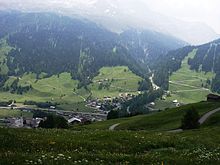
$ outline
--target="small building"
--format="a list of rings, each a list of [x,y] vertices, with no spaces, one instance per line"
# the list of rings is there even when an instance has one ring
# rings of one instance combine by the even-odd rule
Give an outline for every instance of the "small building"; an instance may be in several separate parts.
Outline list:
[[[207,97],[207,101],[216,101],[214,102],[220,101],[220,96],[215,94],[208,94]]]
[[[173,100],[173,103],[176,104],[178,103],[178,100]]]
[[[24,118],[23,120],[25,121],[23,122],[25,126],[27,126],[33,128],[37,128],[42,120],[45,120],[41,118]]]
[[[175,103],[176,107],[180,107],[180,103],[176,103],[176,105]]]
[[[68,123],[75,124],[81,123],[81,119],[79,119],[75,117],[74,117],[70,119],[69,118]]]
[[[23,125],[23,118],[22,117],[20,118],[9,118],[10,125],[9,123],[10,127],[16,128],[20,128],[23,127],[24,123]]]
[[[151,107],[155,106],[155,102],[151,102],[150,104],[149,102],[149,106],[153,106]]]

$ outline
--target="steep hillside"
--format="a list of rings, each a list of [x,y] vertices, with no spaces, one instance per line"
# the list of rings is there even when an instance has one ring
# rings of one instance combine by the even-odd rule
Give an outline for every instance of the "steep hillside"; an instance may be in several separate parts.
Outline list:
[[[94,97],[113,96],[118,96],[119,92],[129,92],[136,93],[139,88],[140,82],[143,78],[148,82],[151,70],[149,68],[162,54],[166,54],[169,50],[176,49],[182,46],[184,43],[172,37],[151,31],[143,30],[129,30],[119,34],[113,33],[87,20],[81,18],[75,19],[65,16],[48,13],[32,13],[10,12],[0,12],[0,34],[1,38],[0,43],[0,83],[1,93],[5,95],[1,100],[12,99],[16,99],[20,101],[29,100],[33,96],[33,100],[43,101],[54,100],[61,97],[63,102],[81,102],[87,98],[92,92]],[[104,89],[98,90],[99,86],[96,82],[96,76],[100,77],[99,71],[102,72],[101,68],[106,67],[111,67],[113,66],[117,68],[109,68],[108,72],[114,72],[122,77],[125,76],[123,80],[116,80],[112,82],[108,89]],[[80,94],[76,97],[73,96],[73,89]],[[146,90],[151,87],[149,82],[147,86],[141,88]],[[110,79],[117,79],[117,75],[111,75]],[[126,68],[118,68],[115,66],[122,66]],[[23,94],[25,97],[18,97]],[[75,98],[73,101],[69,97]],[[125,74],[124,70],[128,70]]]
[[[159,85],[164,84],[168,84],[168,77],[180,69],[181,69],[182,65],[185,59],[185,66],[189,65],[188,69],[198,74],[203,73],[206,79],[208,84],[211,85],[211,90],[214,92],[220,92],[220,87],[219,89],[220,83],[220,64],[220,40],[216,40],[214,41],[203,45],[197,46],[189,46],[169,52],[166,56],[161,57],[161,58],[155,65],[156,74],[155,78],[155,82]],[[207,78],[206,74],[213,73],[213,77],[208,76]],[[161,76],[166,78],[162,80],[159,77]],[[161,67],[156,68],[157,65],[160,65]],[[193,55],[189,56],[194,51]],[[165,70],[162,73],[161,70]],[[168,86],[166,86],[167,88],[168,90]],[[188,76],[190,75],[185,75]]]
[[[82,81],[86,81],[87,76],[93,77],[97,70],[104,66],[125,65],[137,74],[143,76],[147,70],[137,62],[137,60],[146,63],[146,59],[149,59],[149,63],[160,55],[165,53],[172,49],[180,48],[184,43],[171,37],[149,31],[138,32],[134,31],[129,31],[125,32],[120,35],[110,32],[102,28],[91,22],[84,20],[71,19],[71,18],[53,14],[41,13],[20,13],[16,12],[8,13],[2,12],[0,15],[1,21],[0,25],[1,29],[0,35],[5,38],[7,44],[13,49],[8,53],[6,62],[10,70],[9,75],[19,75],[28,72],[34,72],[38,74],[44,72],[51,75],[63,72],[71,72],[72,77],[76,77]]]

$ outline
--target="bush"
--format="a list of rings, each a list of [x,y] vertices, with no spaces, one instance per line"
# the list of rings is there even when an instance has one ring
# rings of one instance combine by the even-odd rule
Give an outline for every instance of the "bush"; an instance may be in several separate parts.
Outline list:
[[[116,110],[111,110],[108,114],[107,116],[107,120],[112,119],[120,118],[119,117],[119,112]]]
[[[48,115],[46,120],[45,121],[41,121],[39,125],[39,127],[44,128],[53,128],[64,129],[68,128],[68,124],[66,119],[64,117],[60,116],[52,115]]]
[[[188,110],[184,116],[183,120],[182,121],[182,129],[194,129],[199,128],[199,121],[198,123],[199,119],[199,115],[195,108],[193,106],[192,108]]]

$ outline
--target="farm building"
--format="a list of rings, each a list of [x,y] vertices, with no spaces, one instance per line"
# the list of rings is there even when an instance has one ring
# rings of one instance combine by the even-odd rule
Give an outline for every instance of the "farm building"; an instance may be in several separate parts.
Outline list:
[[[207,95],[207,101],[220,101],[220,96],[215,94],[211,94]]]

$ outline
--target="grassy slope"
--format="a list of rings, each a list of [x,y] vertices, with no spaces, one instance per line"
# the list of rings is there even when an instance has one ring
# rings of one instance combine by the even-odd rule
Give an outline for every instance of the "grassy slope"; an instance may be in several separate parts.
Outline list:
[[[212,126],[210,127],[214,126],[218,126],[219,128],[220,124],[220,112],[218,112],[216,113],[211,116],[210,117],[203,125],[203,127],[205,127],[210,126],[208,127]]]
[[[0,163],[5,165],[10,164],[45,164],[49,165],[60,164],[64,165],[68,164],[163,164],[174,164],[183,165],[187,164],[191,165],[200,164],[219,164],[220,144],[220,131],[216,126],[211,128],[203,128],[203,129],[174,134],[170,133],[135,131],[87,131],[77,132],[69,130],[42,130],[8,129],[4,129],[0,128]]]
[[[171,83],[170,84],[169,90],[173,93],[171,98],[169,98],[169,100],[173,100],[176,99],[183,103],[191,103],[200,101],[205,100],[208,93],[210,93],[210,91],[208,90],[202,89],[202,84],[205,84],[207,79],[211,79],[210,80],[214,77],[214,74],[212,73],[198,72],[190,70],[190,66],[188,64],[188,60],[189,58],[193,58],[195,55],[197,50],[195,49],[183,60],[182,64],[181,69],[174,73],[173,74],[170,78]],[[175,84],[173,83],[179,83],[182,85]],[[207,87],[210,89],[210,86]],[[185,84],[186,86],[183,85]]]
[[[90,95],[90,92],[83,89],[77,89],[78,81],[71,79],[71,75],[68,73],[63,73],[58,76],[56,75],[52,76],[48,78],[43,78],[37,81],[36,78],[36,74],[31,73],[25,74],[19,78],[19,85],[23,86],[32,85],[33,89],[29,92],[22,95],[12,94],[8,92],[0,92],[1,101],[6,101],[14,99],[18,102],[22,103],[26,100],[31,100],[39,102],[52,101],[62,104],[59,107],[66,110],[71,110],[90,111],[94,111],[89,108],[84,106],[85,104],[84,100]],[[136,94],[138,86],[138,82],[141,78],[132,73],[127,67],[121,66],[116,67],[105,67],[100,70],[100,74],[94,78],[93,83],[88,87],[90,88],[94,98],[101,98],[105,96],[110,96],[114,97],[118,96],[122,92],[130,92]],[[109,90],[105,89],[99,90],[98,87],[98,80],[103,80],[108,79],[110,80],[115,79],[111,83]],[[10,77],[5,84],[6,85],[10,86],[17,77]],[[124,86],[126,83],[126,89]]]
[[[112,96],[114,97],[119,95],[119,93],[123,93],[128,92],[135,94],[137,93],[138,87],[138,81],[140,81],[143,79],[131,72],[128,68],[128,67],[123,66],[119,66],[117,67],[104,67],[99,71],[99,75],[97,76],[93,79],[93,83],[90,86],[92,93],[93,97],[96,97],[101,98],[105,96]],[[110,83],[110,85],[109,89],[104,89],[100,90],[98,89],[99,85],[98,81],[103,81],[104,84],[105,83]],[[108,81],[104,81],[106,79],[108,79]]]
[[[167,97],[166,101],[164,101],[158,100],[156,106],[157,104],[156,108],[160,109],[164,109],[166,107],[171,107],[174,105],[170,103],[172,102],[172,101],[177,99],[180,102],[184,104],[193,103],[206,100],[206,98],[207,94],[211,93],[210,89],[210,85],[208,85],[206,89],[202,87],[202,83],[205,86],[207,79],[212,80],[212,79],[215,75],[214,74],[210,72],[206,73],[201,71],[202,72],[198,72],[191,70],[190,71],[190,66],[188,64],[188,60],[189,58],[193,58],[196,54],[197,49],[194,49],[182,62],[181,68],[170,76],[169,91],[171,91],[171,97]]]
[[[216,108],[220,107],[220,103],[204,102],[200,102],[202,103],[196,103],[187,105],[177,108],[175,108],[163,111],[158,113],[154,113],[147,115],[133,116],[135,117],[120,119],[110,120],[102,122],[98,122],[87,126],[81,126],[74,128],[77,129],[92,129],[90,130],[98,129],[103,130],[107,129],[112,125],[117,123],[121,124],[114,129],[119,130],[139,130],[156,131],[154,130],[160,131],[176,129],[180,127],[182,118],[185,113],[186,110],[193,106],[195,107],[201,116],[205,113]]]

